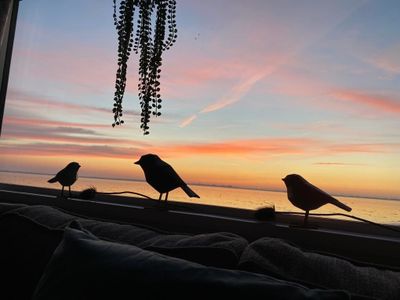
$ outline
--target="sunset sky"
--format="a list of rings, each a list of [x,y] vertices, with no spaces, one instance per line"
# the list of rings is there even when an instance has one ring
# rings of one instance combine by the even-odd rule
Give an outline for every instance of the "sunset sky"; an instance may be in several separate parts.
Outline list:
[[[112,128],[113,116],[112,112],[117,50],[117,37],[112,18],[112,0],[22,0],[20,4],[3,129],[0,141],[0,169],[54,174],[72,160],[82,164],[80,175],[118,178],[143,179],[142,169],[132,163],[145,153],[155,153],[170,163],[187,182],[276,189],[284,189],[281,178],[290,173],[298,173],[325,190],[337,194],[392,197],[400,197],[400,0],[336,0],[332,1],[298,0],[177,0],[178,39],[176,44],[165,54],[161,76],[162,116],[150,122],[150,135],[144,137],[140,128],[140,107],[137,95],[137,55],[132,54],[128,70],[128,85],[124,100],[125,125]]]

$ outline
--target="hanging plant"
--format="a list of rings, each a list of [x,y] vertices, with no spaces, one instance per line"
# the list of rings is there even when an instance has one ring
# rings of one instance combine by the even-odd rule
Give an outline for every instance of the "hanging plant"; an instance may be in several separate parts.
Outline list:
[[[160,110],[162,101],[160,91],[160,77],[162,62],[162,55],[163,51],[168,50],[175,42],[177,37],[176,18],[176,0],[122,0],[119,5],[117,17],[117,1],[113,0],[114,13],[113,14],[114,22],[118,35],[118,68],[116,74],[114,101],[113,114],[114,112],[114,122],[111,126],[120,125],[124,123],[122,119],[123,114],[122,103],[126,85],[127,63],[132,50],[139,55],[139,74],[138,93],[141,109],[141,128],[145,135],[149,134],[149,128],[150,116],[161,116]],[[134,23],[135,9],[137,9],[137,25],[135,33]]]

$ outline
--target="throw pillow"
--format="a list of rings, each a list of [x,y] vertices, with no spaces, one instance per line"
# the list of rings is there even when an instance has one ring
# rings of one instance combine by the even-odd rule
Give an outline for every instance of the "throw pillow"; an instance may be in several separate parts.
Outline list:
[[[173,297],[173,299],[201,299],[220,296],[227,298],[232,297],[246,297],[250,299],[263,294],[267,299],[349,299],[349,295],[343,291],[310,290],[300,285],[275,279],[267,276],[239,271],[235,271],[202,266],[198,264],[148,251],[129,245],[100,240],[88,233],[74,229],[67,228],[63,240],[57,248],[35,291],[34,300],[61,300],[84,299],[88,300],[115,299],[159,299]]]
[[[1,276],[0,285],[0,299],[16,299],[21,300],[26,299],[31,299],[34,290],[48,262],[63,236],[63,231],[50,229],[36,223],[29,219],[19,215],[6,213],[0,216],[0,272]]]
[[[396,272],[388,270],[382,270],[369,266],[358,266],[353,264],[349,261],[337,257],[319,254],[311,252],[307,252],[282,240],[274,238],[262,238],[250,244],[244,252],[239,265],[241,269],[275,276],[285,280],[295,281],[307,286],[317,286],[329,289],[340,289],[345,290],[351,293],[379,299],[400,299],[400,272]]]

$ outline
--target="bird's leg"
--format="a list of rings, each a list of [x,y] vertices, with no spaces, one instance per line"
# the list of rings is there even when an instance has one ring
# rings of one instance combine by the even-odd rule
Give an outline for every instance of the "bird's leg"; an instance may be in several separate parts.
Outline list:
[[[304,227],[307,227],[308,223],[308,220],[309,212],[307,209],[305,213],[304,223]]]
[[[71,190],[71,186],[67,186],[69,187],[69,197],[71,198],[72,197]]]
[[[161,192],[158,200],[161,201],[162,195],[162,194]]]
[[[64,195],[64,185],[62,185],[61,196],[62,199]]]
[[[166,195],[165,199],[165,203],[167,203],[168,196],[169,192],[167,192]]]

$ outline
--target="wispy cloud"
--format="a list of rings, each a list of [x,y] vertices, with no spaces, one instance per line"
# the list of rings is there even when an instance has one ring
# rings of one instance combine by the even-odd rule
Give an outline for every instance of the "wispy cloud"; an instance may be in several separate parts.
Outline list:
[[[136,142],[132,140],[116,138],[100,137],[96,137],[85,135],[68,135],[73,133],[66,134],[65,130],[61,133],[59,129],[51,130],[47,130],[37,131],[38,128],[29,130],[23,129],[24,130],[12,129],[8,129],[3,131],[2,138],[4,139],[13,140],[17,139],[27,141],[38,141],[49,142],[62,143],[85,144],[98,144],[105,145],[112,144],[125,145],[129,145],[136,144]],[[141,142],[137,142],[137,144],[146,144]],[[90,134],[94,135],[92,132]],[[18,148],[18,145],[15,146]]]
[[[18,155],[29,156],[52,157],[64,156],[108,158],[125,159],[130,159],[137,158],[143,152],[141,148],[112,146],[104,145],[93,145],[71,144],[58,144],[48,142],[50,143],[38,143],[22,144],[17,146],[12,144],[2,143],[0,147],[0,152],[3,155]]]
[[[344,133],[348,133],[350,130],[338,122],[328,121],[319,121],[317,122],[308,122],[288,123],[278,123],[271,125],[275,128],[281,130],[286,130],[300,132],[323,132]]]
[[[377,54],[364,57],[364,61],[365,61],[378,68],[388,73],[393,75],[400,74],[400,42],[380,51]]]
[[[268,71],[262,71],[254,74],[248,78],[233,87],[229,93],[225,96],[201,110],[200,113],[207,113],[219,110],[235,103],[239,101],[255,84],[267,75]]]
[[[365,166],[369,164],[356,163],[352,163],[334,162],[317,162],[312,164],[315,164],[313,165],[330,166]]]
[[[228,92],[198,111],[197,116],[203,113],[215,112],[230,106],[242,100],[253,88],[259,82],[268,78],[294,59],[310,46],[318,41],[349,17],[352,13],[363,5],[364,0],[356,3],[346,4],[309,4],[298,6],[291,12],[283,8],[288,4],[260,2],[251,7],[245,9],[241,8],[241,15],[252,14],[251,18],[247,16],[247,22],[232,22],[229,32],[234,28],[236,35],[230,41],[234,41],[236,55],[243,55],[239,58],[252,67],[251,72],[237,73],[236,83],[227,88]],[[241,37],[244,45],[251,44],[254,48],[242,49],[237,42],[237,36]],[[265,17],[275,9],[288,13],[278,17],[273,14]],[[298,21],[299,26],[286,27],[289,19],[291,23]],[[219,46],[227,56],[232,52],[221,47],[218,42],[214,44]],[[194,118],[190,117],[192,122],[180,122],[182,128],[193,122]],[[320,12],[310,18],[309,12],[315,9]],[[254,6],[259,6],[262,14],[254,13]],[[231,11],[226,13],[232,13],[238,8],[234,5]],[[254,31],[253,28],[262,28],[266,30]],[[216,13],[212,11],[208,11],[212,15]],[[317,19],[318,27],[315,26]]]
[[[229,92],[219,99],[203,108],[199,113],[191,116],[184,120],[180,123],[180,127],[185,127],[192,123],[198,116],[198,114],[208,113],[217,111],[234,104],[242,99],[257,83],[268,75],[274,72],[282,62],[282,57],[273,64],[262,69],[253,71],[251,75],[246,78],[241,80],[229,90]]]
[[[181,127],[185,127],[192,123],[197,117],[196,113],[195,115],[193,115],[185,119],[181,122],[179,126]]]
[[[18,140],[32,143],[32,141],[41,142],[69,143],[80,144],[86,144],[123,145],[127,146],[135,144],[139,147],[144,147],[149,146],[149,143],[141,141],[137,141],[128,138],[114,137],[107,136],[104,132],[104,125],[94,124],[60,122],[51,120],[31,119],[25,119],[7,116],[5,120],[4,126],[2,134],[2,139],[9,140]],[[102,131],[98,131],[97,129],[102,129]],[[18,147],[18,142],[15,146]]]
[[[381,112],[395,114],[400,114],[400,97],[398,98],[372,94],[354,90],[342,89],[344,90],[337,90],[332,93],[332,96],[338,99],[349,102],[354,104],[361,105],[368,108],[373,109],[378,112]]]
[[[337,143],[335,144],[331,144],[328,151],[331,153],[386,153],[391,152],[399,149],[400,143],[355,143],[341,144]]]
[[[88,114],[92,114],[97,113],[107,114],[111,116],[112,112],[111,108],[104,108],[90,105],[80,104],[76,104],[71,102],[59,101],[56,99],[50,99],[45,96],[41,95],[36,95],[14,89],[9,89],[7,98],[9,107],[17,107],[21,108],[25,110],[44,110],[41,108],[45,107],[47,110],[51,109],[59,111],[68,111],[76,113]],[[141,115],[136,111],[125,111],[125,115]]]
[[[192,53],[183,52],[178,55],[170,58],[170,60],[166,62],[165,75],[165,83],[172,83],[176,86],[185,86],[190,87],[199,86],[203,86],[208,83],[220,83],[229,80],[233,80],[237,79],[237,75],[248,71],[253,66],[245,61],[239,61],[232,57],[217,58],[208,56],[206,57],[199,53],[194,54]],[[192,59],[196,56],[196,60]]]
[[[81,123],[50,120],[43,119],[25,118],[18,117],[12,116],[5,116],[4,121],[5,126],[36,126],[63,127],[86,128],[99,129],[110,128],[110,125],[106,124]]]

